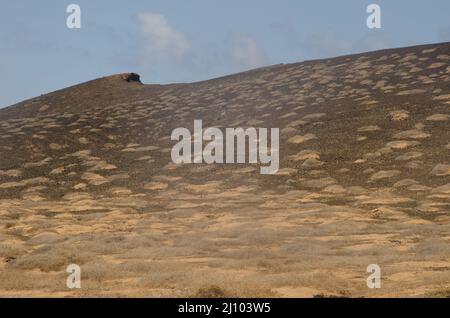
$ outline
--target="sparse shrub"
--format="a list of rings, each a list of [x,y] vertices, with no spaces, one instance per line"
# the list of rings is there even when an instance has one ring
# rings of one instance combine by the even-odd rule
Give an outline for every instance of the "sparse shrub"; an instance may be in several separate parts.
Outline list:
[[[194,297],[199,298],[222,298],[227,297],[226,293],[223,289],[216,285],[213,285],[209,286],[200,288],[194,296]]]

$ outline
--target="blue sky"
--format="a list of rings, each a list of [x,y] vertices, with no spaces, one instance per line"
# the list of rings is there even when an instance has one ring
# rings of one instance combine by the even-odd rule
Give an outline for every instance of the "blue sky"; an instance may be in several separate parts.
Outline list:
[[[450,1],[446,0],[371,0],[271,0],[153,0],[149,1],[115,0],[44,0],[34,1],[16,0],[3,3],[0,12],[0,107],[62,88],[99,77],[122,72],[138,72],[144,83],[192,82],[211,78],[265,65],[294,62],[385,48],[450,41]],[[366,25],[366,6],[372,2],[380,5],[382,12],[382,29],[369,30]],[[68,29],[66,25],[66,8],[71,3],[80,4],[82,29]]]

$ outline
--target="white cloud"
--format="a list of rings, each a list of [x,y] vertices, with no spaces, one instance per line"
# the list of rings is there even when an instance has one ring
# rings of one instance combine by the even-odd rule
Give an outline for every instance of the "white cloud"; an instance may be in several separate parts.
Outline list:
[[[268,64],[268,59],[263,49],[259,47],[255,39],[245,35],[240,35],[235,39],[235,43],[231,49],[231,54],[232,62],[240,66],[251,68],[261,67]]]
[[[137,16],[141,39],[136,55],[136,63],[144,73],[149,73],[153,79],[164,78],[164,82],[175,82],[203,80],[236,72],[268,65],[269,61],[264,51],[253,38],[246,35],[238,34],[228,39],[232,41],[223,40],[194,47],[188,37],[182,32],[173,27],[162,14],[149,12],[140,12]]]
[[[186,36],[182,33],[174,29],[167,21],[163,15],[156,13],[145,13],[143,12],[138,14],[138,18],[140,23],[140,27],[144,41],[145,53],[149,55],[153,58],[174,58],[179,61],[186,57],[192,51],[192,45]]]

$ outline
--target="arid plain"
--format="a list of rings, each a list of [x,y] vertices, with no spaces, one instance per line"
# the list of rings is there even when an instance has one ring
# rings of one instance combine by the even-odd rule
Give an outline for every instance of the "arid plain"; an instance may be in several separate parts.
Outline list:
[[[0,296],[143,297],[217,296],[244,297],[325,297],[332,296],[355,297],[444,297],[450,294],[450,43],[443,43],[269,67],[198,83],[162,85],[143,85],[136,74],[120,74],[99,79],[35,98],[0,110]],[[202,119],[204,127],[274,127],[280,129],[280,169],[276,175],[261,175],[257,164],[215,164],[175,165],[171,159],[171,131],[178,127],[192,128],[195,119]],[[73,263],[81,266],[82,289],[72,291],[66,287],[66,267]],[[366,284],[368,264],[378,264],[382,271],[382,288],[370,290]]]

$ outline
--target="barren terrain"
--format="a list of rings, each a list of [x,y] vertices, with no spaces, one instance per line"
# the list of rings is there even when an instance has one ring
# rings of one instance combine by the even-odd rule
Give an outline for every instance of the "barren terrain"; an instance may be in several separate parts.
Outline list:
[[[121,74],[99,79],[35,98],[0,110],[0,296],[107,296],[178,297],[182,296],[293,297],[334,296],[357,297],[450,296],[450,43],[444,43],[269,67],[193,84],[143,85],[135,74]],[[258,165],[241,164],[207,165],[174,165],[171,159],[171,131],[179,126],[192,129],[194,119],[203,119],[203,127],[280,127],[280,171],[275,175],[260,175]],[[73,291],[66,287],[66,267],[73,262],[82,268],[82,289]],[[369,289],[366,284],[368,264],[379,264],[382,271],[382,289]]]

